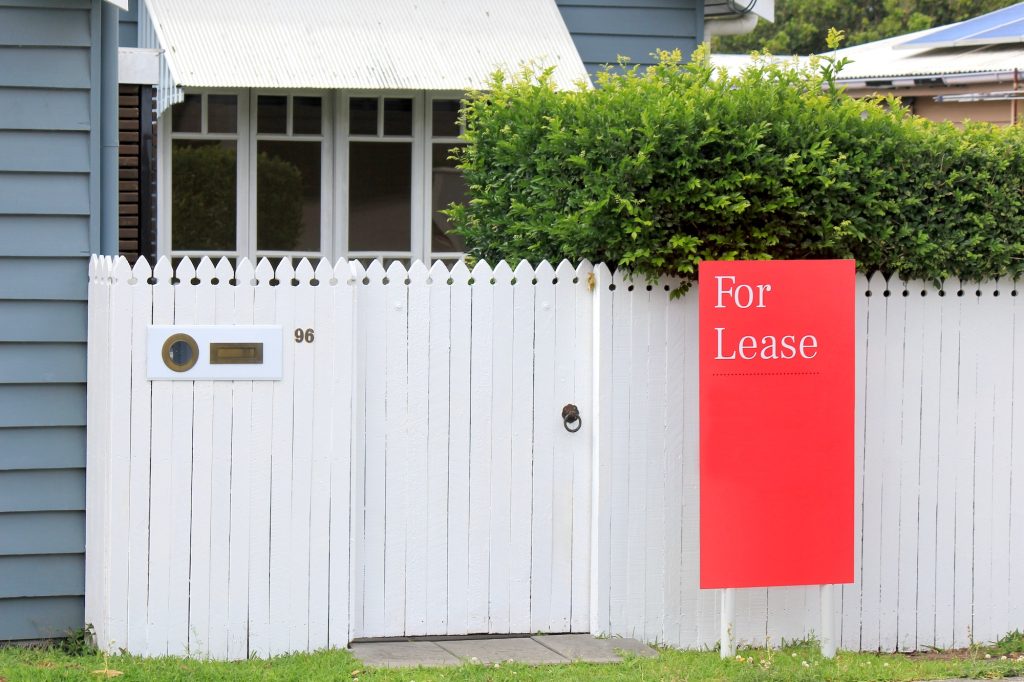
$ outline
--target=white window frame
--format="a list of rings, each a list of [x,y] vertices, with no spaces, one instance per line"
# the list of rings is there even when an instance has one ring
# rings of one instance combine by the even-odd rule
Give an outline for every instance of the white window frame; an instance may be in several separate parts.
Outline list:
[[[427,194],[425,198],[426,211],[421,232],[425,235],[424,261],[429,264],[436,260],[457,260],[463,258],[465,254],[461,252],[434,252],[432,243],[433,197],[432,187],[433,177],[433,144],[450,143],[453,147],[466,142],[459,137],[442,136],[434,137],[433,132],[433,101],[438,100],[460,100],[465,97],[465,93],[453,92],[429,92],[425,107],[425,142],[424,167],[425,179],[423,185]],[[464,124],[460,120],[459,125],[460,137],[465,131]]]
[[[376,259],[386,260],[399,259],[410,261],[423,258],[424,253],[422,229],[416,229],[422,224],[424,207],[423,146],[422,142],[425,134],[423,119],[424,93],[420,91],[349,90],[339,92],[340,102],[336,124],[338,144],[335,149],[339,165],[343,170],[337,187],[343,194],[343,200],[338,201],[339,210],[336,216],[339,249],[335,255],[365,261]],[[410,194],[410,251],[349,251],[349,191],[350,165],[349,142],[372,142],[376,144],[407,143],[411,145]],[[349,103],[352,98],[377,98],[379,102],[378,109],[377,135],[350,135]],[[383,135],[384,99],[409,99],[412,103],[412,127],[410,136]]]
[[[333,190],[334,147],[331,141],[333,99],[329,91],[305,90],[291,90],[283,91],[251,89],[249,118],[251,133],[248,137],[250,146],[249,153],[253,162],[249,164],[248,185],[250,225],[247,234],[248,241],[246,251],[251,260],[266,257],[319,258],[333,254],[332,206]],[[259,141],[321,141],[321,189],[320,250],[316,252],[264,250],[258,249],[257,237],[257,173],[256,162]],[[319,97],[321,101],[321,135],[293,135],[293,106],[292,101],[294,97]],[[258,98],[262,96],[286,96],[286,134],[259,133],[257,125]]]
[[[462,100],[466,94],[462,91],[361,90],[277,90],[255,88],[251,89],[189,89],[187,94],[203,94],[203,130],[206,126],[206,96],[212,94],[230,94],[238,97],[238,135],[171,133],[172,112],[168,110],[158,121],[157,242],[158,256],[198,258],[202,256],[258,259],[263,257],[327,258],[333,261],[340,257],[362,260],[382,259],[421,260],[429,266],[433,260],[463,258],[462,252],[432,252],[432,148],[435,143],[459,144],[460,137],[433,137],[433,100]],[[172,250],[172,230],[171,199],[172,177],[171,140],[186,139],[236,139],[238,153],[236,250],[212,252]],[[256,161],[258,140],[321,140],[321,251],[313,252],[256,250]],[[371,141],[382,144],[401,142],[411,144],[410,251],[348,251],[348,234],[350,158],[349,141]],[[412,101],[412,134],[408,136],[383,136],[383,105],[378,108],[378,135],[349,136],[349,99],[361,97],[384,99],[408,99]],[[259,95],[289,96],[286,135],[256,133]],[[292,97],[315,96],[322,99],[321,136],[292,136]]]
[[[157,241],[158,256],[198,258],[205,255],[215,260],[223,257],[236,258],[248,255],[242,248],[249,220],[248,184],[250,159],[250,149],[246,141],[249,137],[249,91],[244,89],[206,89],[199,91],[188,91],[190,95],[201,95],[201,133],[172,133],[172,114],[170,109],[158,120],[157,143],[158,164],[157,183],[157,216],[158,220]],[[236,140],[236,237],[234,250],[218,251],[172,250],[172,143],[173,139],[217,140]],[[233,95],[237,97],[236,106],[237,118],[236,133],[208,133],[207,102],[210,94],[217,95]]]

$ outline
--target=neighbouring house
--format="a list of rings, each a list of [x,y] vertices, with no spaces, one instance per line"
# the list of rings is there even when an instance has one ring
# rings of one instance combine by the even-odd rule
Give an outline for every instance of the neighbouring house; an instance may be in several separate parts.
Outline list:
[[[988,122],[999,125],[1010,125],[1020,120],[1021,79],[1024,74],[1024,3],[1019,3],[966,21],[840,49],[835,55],[850,60],[841,72],[838,81],[850,96],[863,97],[892,95],[900,99],[913,113],[928,119],[959,124],[967,120]],[[750,55],[713,55],[713,63],[737,74],[750,62]],[[776,56],[782,62],[794,57]]]
[[[555,66],[555,78],[566,89],[586,82],[590,74],[623,55],[645,65],[657,49],[679,49],[688,56],[708,32],[750,30],[758,17],[772,19],[771,0],[744,7],[724,0],[442,0],[311,3],[277,0],[203,2],[199,0],[0,0],[0,641],[55,637],[82,626],[84,585],[87,266],[89,253],[161,256],[456,259],[463,245],[449,230],[441,209],[463,196],[464,186],[448,152],[459,144],[458,101],[468,90],[484,87],[494,69],[516,70],[527,64]]]
[[[851,96],[892,95],[898,97],[916,114],[932,120],[960,123],[966,120],[985,121],[1000,125],[1009,125],[1019,120],[1018,105],[1021,73],[1024,69],[1024,3],[1020,3],[962,22],[839,50],[837,56],[851,60],[841,73],[840,82]]]

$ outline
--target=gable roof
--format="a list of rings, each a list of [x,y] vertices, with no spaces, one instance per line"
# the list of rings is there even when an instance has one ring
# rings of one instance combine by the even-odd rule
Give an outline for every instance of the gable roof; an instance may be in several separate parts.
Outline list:
[[[556,67],[554,77],[559,87],[570,88],[588,76],[554,0],[371,0],[144,0],[156,44],[141,46],[161,48],[175,87],[219,87],[422,90],[465,90],[483,87],[494,70],[516,71],[526,62]]]

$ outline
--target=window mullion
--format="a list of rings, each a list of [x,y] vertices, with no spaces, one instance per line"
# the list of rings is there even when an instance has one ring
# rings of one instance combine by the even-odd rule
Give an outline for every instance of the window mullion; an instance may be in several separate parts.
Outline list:
[[[240,95],[239,116],[239,176],[238,209],[239,216],[237,238],[240,257],[247,257],[255,266],[256,262],[255,218],[256,212],[255,202],[256,156],[255,152],[256,140],[255,130],[256,103],[257,99],[250,89]]]
[[[412,166],[411,189],[411,242],[412,260],[418,259],[426,261],[424,254],[424,226],[425,222],[424,203],[429,194],[424,173],[424,143],[427,139],[426,128],[424,124],[423,101],[426,93],[419,93],[412,99],[412,134],[413,140],[411,158]]]
[[[335,171],[334,186],[334,250],[331,260],[336,260],[343,256],[348,257],[348,165],[349,151],[348,132],[349,128],[348,117],[348,97],[336,90],[334,99],[335,107],[333,114],[334,125],[333,142]]]

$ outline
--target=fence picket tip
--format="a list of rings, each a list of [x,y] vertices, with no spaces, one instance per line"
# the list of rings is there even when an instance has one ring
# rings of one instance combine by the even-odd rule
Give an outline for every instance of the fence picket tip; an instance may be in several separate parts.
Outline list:
[[[386,270],[385,276],[387,277],[389,285],[396,285],[400,284],[404,285],[408,274],[405,265],[399,260],[393,260],[389,265]]]
[[[301,258],[295,270],[295,278],[298,282],[298,286],[310,286],[314,275],[314,267],[307,258]]]
[[[480,260],[474,266],[471,272],[471,276],[475,283],[490,283],[490,281],[493,271],[491,267],[486,261]]]
[[[160,284],[170,284],[173,277],[173,270],[171,262],[166,256],[161,256],[154,267],[153,274]]]
[[[880,271],[876,271],[868,278],[868,291],[881,293],[883,291],[887,289],[887,281],[884,275]]]
[[[577,265],[576,270],[577,276],[582,277],[594,271],[594,266],[592,262],[588,259],[584,258]]]
[[[229,260],[225,257],[221,257],[217,262],[214,268],[214,275],[218,280],[220,284],[228,284],[235,276],[234,268]]]
[[[494,268],[492,276],[496,283],[503,284],[510,284],[514,276],[513,270],[511,268],[505,260],[501,260]]]
[[[143,257],[139,257],[132,268],[132,272],[137,284],[148,284],[149,280],[152,275],[152,269],[147,260]]]
[[[361,284],[366,277],[366,268],[362,262],[357,259],[352,260],[347,262],[350,270],[349,281],[353,284]]]
[[[328,286],[335,282],[330,281],[334,279],[334,268],[328,259],[322,257],[317,263],[314,272],[314,277],[319,286]]]
[[[368,279],[370,283],[381,283],[386,275],[386,272],[381,261],[378,259],[374,259],[366,269],[364,275],[364,279]]]
[[[449,279],[451,279],[453,284],[467,284],[471,276],[470,270],[463,260],[458,260],[451,268],[449,274]]]
[[[112,278],[114,282],[128,283],[131,278],[132,280],[132,269],[126,258],[123,256],[118,256],[114,262],[112,273]]]
[[[254,269],[254,276],[257,283],[256,285],[261,287],[266,286],[270,286],[270,282],[274,277],[274,268],[268,259],[264,257],[259,259]],[[236,274],[236,280],[238,279]]]
[[[202,284],[210,284],[216,275],[215,267],[213,261],[207,256],[203,256],[200,260],[198,265],[196,268],[196,277]]]
[[[292,280],[295,278],[295,271],[291,259],[286,257],[280,261],[275,269],[275,277],[278,281],[278,285],[291,285]]]
[[[534,269],[527,259],[521,259],[513,271],[517,284],[523,283],[528,284],[532,284],[532,280],[534,276]]]
[[[426,285],[429,274],[427,267],[421,260],[415,260],[412,264],[408,271],[408,277],[410,284],[417,285]]]
[[[444,262],[436,259],[429,269],[428,276],[431,284],[447,284],[450,275],[450,271]]]
[[[251,287],[255,278],[255,270],[251,262],[248,258],[242,258],[238,263],[235,269],[235,274],[234,278],[236,282],[236,286],[240,286]]]
[[[354,284],[354,277],[352,273],[352,268],[350,262],[344,258],[339,258],[333,266],[333,278],[336,284],[343,283],[349,285]]]
[[[184,257],[178,264],[175,273],[179,285],[184,285],[188,286],[192,285],[192,280],[195,278],[196,272],[194,265],[189,257]]]
[[[555,271],[555,276],[557,277],[560,284],[571,283],[576,276],[576,270],[567,259],[563,259],[559,264]]]

